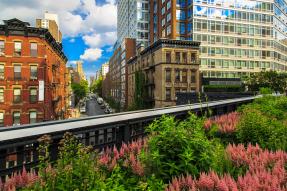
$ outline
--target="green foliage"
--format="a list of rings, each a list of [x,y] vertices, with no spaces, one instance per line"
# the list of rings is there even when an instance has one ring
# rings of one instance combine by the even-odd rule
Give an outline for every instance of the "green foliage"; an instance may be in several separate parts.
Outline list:
[[[287,73],[279,73],[275,71],[265,71],[267,72],[254,73],[249,76],[251,77],[245,77],[247,78],[243,79],[244,83],[248,86],[249,90],[254,91],[259,91],[259,89],[263,87],[268,88],[269,88],[274,91],[285,92],[287,85]]]
[[[260,94],[265,95],[272,94],[272,89],[264,87],[261,87],[259,90]]]
[[[206,138],[203,128],[203,120],[193,115],[191,115],[187,120],[179,122],[174,119],[174,117],[168,116],[164,116],[150,125],[147,130],[150,135],[148,143],[149,149],[144,158],[146,165],[150,171],[167,182],[174,176],[188,173],[197,176],[201,171],[208,172],[212,168],[221,174],[224,171],[226,166],[223,159],[225,158],[223,148],[218,145],[219,143],[210,141]]]
[[[263,148],[267,148],[273,150],[281,149],[287,151],[287,128],[286,124],[287,120],[287,97],[277,97],[267,96],[254,101],[254,103],[243,106],[240,110],[242,114],[241,115],[241,119],[237,131],[237,137],[240,142],[247,144],[247,143],[258,144]]]
[[[98,95],[102,96],[102,89],[103,77],[101,76],[100,75],[99,79],[98,79],[94,81],[93,82],[91,85],[90,89],[93,93],[97,93]]]
[[[204,85],[204,91],[207,92],[241,92],[245,89],[240,85]]]
[[[109,104],[110,107],[116,110],[116,112],[120,112],[121,106],[120,102],[119,102],[115,100],[111,97],[107,97],[106,99],[105,97],[105,101]]]
[[[87,95],[89,89],[88,86],[88,82],[84,80],[82,80],[79,84],[75,83],[73,83],[71,87],[72,87],[73,92],[75,95],[75,100],[76,104],[83,98]]]
[[[133,105],[129,107],[128,110],[138,110],[147,108],[147,106],[145,102],[146,95],[145,86],[145,77],[143,73],[139,71],[136,71],[135,74],[135,85],[134,100],[132,104]]]

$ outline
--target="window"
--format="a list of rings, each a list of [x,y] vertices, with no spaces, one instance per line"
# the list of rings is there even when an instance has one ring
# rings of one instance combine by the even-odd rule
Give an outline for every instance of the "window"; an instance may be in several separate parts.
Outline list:
[[[163,17],[161,25],[164,26],[165,24],[165,19]]]
[[[37,121],[37,112],[35,111],[30,111],[29,114],[29,122],[30,124],[38,122]]]
[[[0,40],[0,56],[4,55],[5,51],[5,42],[2,40]]]
[[[169,22],[171,19],[171,13],[168,13],[167,16],[166,20],[167,18],[167,22]]]
[[[14,78],[17,79],[21,79],[21,65],[14,65]]]
[[[178,82],[180,81],[180,71],[181,70],[177,69],[175,71],[175,81]]]
[[[187,72],[188,71],[184,70],[182,72],[182,82],[186,83],[187,81]]]
[[[196,83],[196,71],[191,71],[191,83]]]
[[[171,7],[171,1],[168,1],[167,4],[167,9],[168,11]]]
[[[0,64],[0,79],[4,79],[4,64]]]
[[[30,65],[30,79],[37,79],[38,75],[38,73],[37,66],[32,65],[31,67]]]
[[[31,88],[30,91],[30,102],[33,103],[37,102],[37,89],[35,88]]]
[[[37,52],[38,54],[37,47],[37,43],[31,43],[30,46],[30,52],[32,57],[37,57]]]
[[[14,42],[14,56],[21,56],[22,44],[21,42]]]
[[[180,63],[180,52],[176,52],[175,55],[176,53],[176,62],[179,63]]]
[[[12,161],[7,161],[6,164],[6,168],[11,168],[17,165],[17,161],[11,160]]]
[[[4,88],[0,88],[0,102],[4,102]]]
[[[4,125],[4,113],[2,112],[0,112],[0,127]]]
[[[13,125],[20,125],[20,112],[16,111],[18,112],[13,112]]]
[[[168,26],[167,27],[167,35],[171,34],[171,25],[170,25]]]
[[[13,99],[14,103],[18,103],[21,102],[21,89],[19,88],[14,88],[13,91]]]
[[[170,69],[166,69],[166,82],[171,82],[171,70]]]
[[[183,53],[182,54],[183,58],[183,62],[186,63],[187,63],[187,53],[185,52]]]
[[[170,88],[166,88],[166,100],[169,101],[171,100],[171,89]]]
[[[161,11],[163,16],[165,13],[165,7],[163,7]]]
[[[196,53],[191,53],[191,63],[194,64],[196,63]]]
[[[171,63],[171,52],[166,52],[166,63]]]

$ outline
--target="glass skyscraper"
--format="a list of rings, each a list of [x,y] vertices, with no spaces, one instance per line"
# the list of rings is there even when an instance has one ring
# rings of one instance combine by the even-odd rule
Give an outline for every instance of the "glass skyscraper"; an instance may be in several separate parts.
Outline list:
[[[118,44],[120,45],[123,41],[124,38],[132,38],[136,39],[138,43],[143,43],[146,47],[149,43],[149,0],[118,0],[117,3],[117,34]]]
[[[112,80],[111,95],[115,100],[121,104],[121,107],[125,107],[126,103],[127,89],[127,67],[126,63],[129,58],[134,54],[136,48],[136,44],[142,44],[146,47],[149,45],[149,0],[117,0],[117,41],[114,47],[114,54],[109,62],[110,71]],[[131,39],[135,39],[135,42]]]
[[[151,0],[151,10],[150,31],[151,41],[155,41],[159,38],[168,38],[201,41],[201,47],[200,53],[201,63],[201,70],[205,78],[219,79],[236,78],[255,72],[266,70],[287,71],[287,5],[286,0],[264,0],[260,1],[254,0],[160,0]]]

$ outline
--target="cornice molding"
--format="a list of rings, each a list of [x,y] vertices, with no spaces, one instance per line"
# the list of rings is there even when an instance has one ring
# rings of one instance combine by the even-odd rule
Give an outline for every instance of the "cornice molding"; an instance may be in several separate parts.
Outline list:
[[[44,39],[62,59],[66,62],[68,61],[68,60],[64,53],[62,49],[63,49],[61,44],[56,42],[56,41],[48,30],[48,29],[32,27],[31,28],[29,22],[24,22],[16,18],[8,20],[4,20],[4,25],[0,25],[0,37],[1,35],[10,36],[17,36],[32,37],[36,37]]]

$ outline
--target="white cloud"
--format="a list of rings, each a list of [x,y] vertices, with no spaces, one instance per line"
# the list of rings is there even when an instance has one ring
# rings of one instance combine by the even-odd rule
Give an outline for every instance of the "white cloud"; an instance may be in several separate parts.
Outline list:
[[[68,66],[72,65],[76,65],[77,60],[71,60],[69,61],[68,61],[66,65]]]
[[[73,38],[69,40],[70,43],[74,43],[75,41],[75,39]]]
[[[1,6],[0,16],[1,20],[16,18],[28,22],[34,27],[36,18],[43,18],[45,11],[58,14],[59,18],[59,26],[64,38],[71,38],[70,43],[74,42],[76,37],[82,36],[85,43],[88,47],[80,58],[86,60],[95,60],[102,56],[102,48],[105,46],[112,46],[116,40],[117,10],[115,0],[106,0],[104,4],[98,4],[98,0],[61,0],[58,2],[54,0],[0,0],[0,8]]]
[[[24,21],[30,22],[31,26],[35,24],[35,19],[43,17],[45,11],[58,14],[60,22],[60,28],[63,33],[64,37],[71,36],[77,36],[81,34],[87,34],[91,32],[99,31],[99,33],[111,32],[116,30],[116,25],[117,21],[116,14],[116,8],[115,1],[112,0],[106,1],[108,3],[101,5],[97,5],[97,0],[61,0],[60,3],[56,3],[55,0],[24,0],[1,0],[0,3],[1,10],[0,15],[0,19],[6,19],[17,18]]]
[[[105,52],[112,52],[113,50],[113,46],[111,46],[105,50],[107,51]]]
[[[95,61],[101,57],[102,55],[102,51],[104,50],[97,48],[88,48],[90,49],[86,49],[83,55],[80,56],[80,59],[88,61]]]
[[[83,39],[86,45],[96,48],[97,47],[102,47],[108,45],[113,45],[115,43],[117,36],[116,37],[116,32],[108,32],[104,33],[94,33],[90,35],[87,35],[83,36]]]

